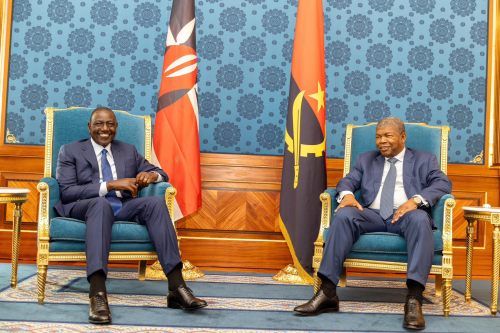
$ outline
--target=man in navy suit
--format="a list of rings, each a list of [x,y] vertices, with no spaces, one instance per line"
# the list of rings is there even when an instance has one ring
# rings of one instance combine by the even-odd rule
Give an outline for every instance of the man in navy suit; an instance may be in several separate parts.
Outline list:
[[[310,301],[294,309],[295,313],[302,315],[315,315],[325,312],[335,312],[339,310],[339,300],[335,289],[341,275],[343,264],[353,245],[362,234],[369,232],[389,232],[401,235],[406,240],[408,251],[407,281],[408,291],[405,307],[404,328],[425,329],[425,321],[422,314],[423,293],[431,268],[434,249],[434,241],[432,230],[437,227],[430,215],[430,208],[444,195],[452,192],[452,183],[440,169],[436,156],[431,153],[405,147],[406,134],[404,124],[399,118],[389,117],[381,120],[377,125],[375,139],[378,150],[365,153],[359,155],[351,172],[337,183],[336,199],[339,203],[334,216],[325,246],[323,257],[318,274],[322,282],[321,288]],[[360,190],[360,198],[358,203],[353,194]]]
[[[88,127],[91,138],[78,141],[62,146],[59,153],[56,176],[60,187],[61,199],[54,208],[60,216],[83,220],[86,224],[86,242],[87,278],[90,283],[90,304],[89,319],[90,323],[103,324],[111,322],[111,313],[109,309],[105,282],[108,270],[108,262],[111,240],[111,231],[114,221],[132,221],[146,225],[153,246],[158,255],[159,261],[168,279],[169,292],[167,298],[168,307],[191,310],[207,306],[206,302],[195,297],[185,283],[182,276],[182,267],[176,234],[164,198],[158,197],[137,198],[138,187],[146,187],[153,183],[168,181],[168,176],[163,170],[154,166],[138,153],[134,146],[114,139],[118,125],[114,113],[106,107],[99,107],[93,111]]]

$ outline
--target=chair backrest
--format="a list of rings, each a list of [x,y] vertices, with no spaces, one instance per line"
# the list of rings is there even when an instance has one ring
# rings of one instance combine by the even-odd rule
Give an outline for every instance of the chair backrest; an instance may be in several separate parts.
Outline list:
[[[405,146],[410,148],[427,151],[433,153],[437,156],[442,171],[446,174],[447,172],[448,134],[450,130],[449,126],[434,127],[421,123],[405,123],[405,127],[407,136]],[[377,123],[360,126],[348,125],[346,131],[345,149],[344,170],[344,176],[346,176],[352,168],[358,155],[369,151],[376,150],[375,139],[376,127]]]
[[[88,125],[93,109],[89,108],[72,107],[72,108],[60,110],[49,108],[45,109],[46,119],[45,169],[44,172],[44,177],[56,177],[56,170],[59,151],[61,146],[81,139],[90,138],[88,131]],[[151,118],[148,116],[136,116],[123,111],[114,111],[119,125],[115,139],[134,145],[137,149],[139,153],[149,161],[151,156]]]

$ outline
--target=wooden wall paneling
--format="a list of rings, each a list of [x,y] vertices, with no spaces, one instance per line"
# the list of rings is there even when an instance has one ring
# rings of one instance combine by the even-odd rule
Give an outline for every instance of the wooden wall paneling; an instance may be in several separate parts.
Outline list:
[[[215,239],[187,239],[183,238],[181,241],[181,248],[183,260],[188,260],[200,268],[206,267],[252,269],[265,269],[278,270],[293,262],[291,256],[285,241],[239,240]]]
[[[21,244],[19,252],[19,256],[20,260],[36,263],[37,243],[37,234],[35,230],[22,230],[21,235]],[[0,260],[6,260],[10,261],[12,257],[12,233],[11,229],[0,229]]]
[[[23,228],[28,224],[32,223],[34,229],[36,229],[36,225],[38,218],[38,209],[39,193],[36,187],[40,179],[43,178],[41,174],[21,173],[2,172],[0,175],[0,186],[5,187],[22,188],[26,188],[30,190],[28,197],[28,201],[22,205],[23,213],[22,222]],[[0,215],[2,218],[2,223],[0,223],[0,229],[8,228],[12,229],[14,204],[2,204],[0,207]]]
[[[466,229],[468,225],[467,221],[463,218],[464,214],[462,207],[469,206],[481,206],[486,203],[487,192],[477,192],[471,191],[460,190],[452,192],[456,200],[456,206],[453,212],[453,244],[454,248],[459,248],[461,247],[466,248],[467,242],[467,238]],[[480,221],[475,223],[474,246],[476,248],[484,248],[485,244],[485,221]]]

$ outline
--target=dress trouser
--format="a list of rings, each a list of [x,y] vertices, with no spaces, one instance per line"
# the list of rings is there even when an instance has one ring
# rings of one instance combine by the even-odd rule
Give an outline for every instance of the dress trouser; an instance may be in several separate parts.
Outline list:
[[[392,216],[384,221],[377,211],[366,208],[362,211],[354,207],[345,207],[338,210],[332,221],[323,253],[322,261],[318,272],[328,278],[337,286],[340,279],[343,265],[354,244],[362,234],[370,232],[388,232],[397,234],[405,238],[407,244],[408,254],[407,279],[415,280],[425,287],[432,264],[432,260],[434,252],[434,239],[432,231],[434,222],[427,212],[417,209],[404,214],[396,223],[391,224]]]
[[[122,200],[122,208],[115,217],[111,205],[105,197],[98,197],[94,198],[78,201],[71,210],[69,217],[86,221],[86,243],[87,277],[97,271],[102,269],[107,276],[108,269],[108,260],[111,243],[111,231],[114,221],[127,221],[136,222],[146,226],[153,246],[157,254],[164,273],[168,274],[173,268],[181,262],[176,233],[163,197],[131,198]]]

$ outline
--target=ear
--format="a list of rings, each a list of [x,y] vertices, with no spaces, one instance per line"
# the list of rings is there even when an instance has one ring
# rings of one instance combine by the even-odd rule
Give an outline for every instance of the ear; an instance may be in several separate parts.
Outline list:
[[[90,135],[91,133],[91,125],[89,121],[88,126],[88,131]]]
[[[406,133],[403,133],[401,137],[402,143],[405,143],[406,139]]]

